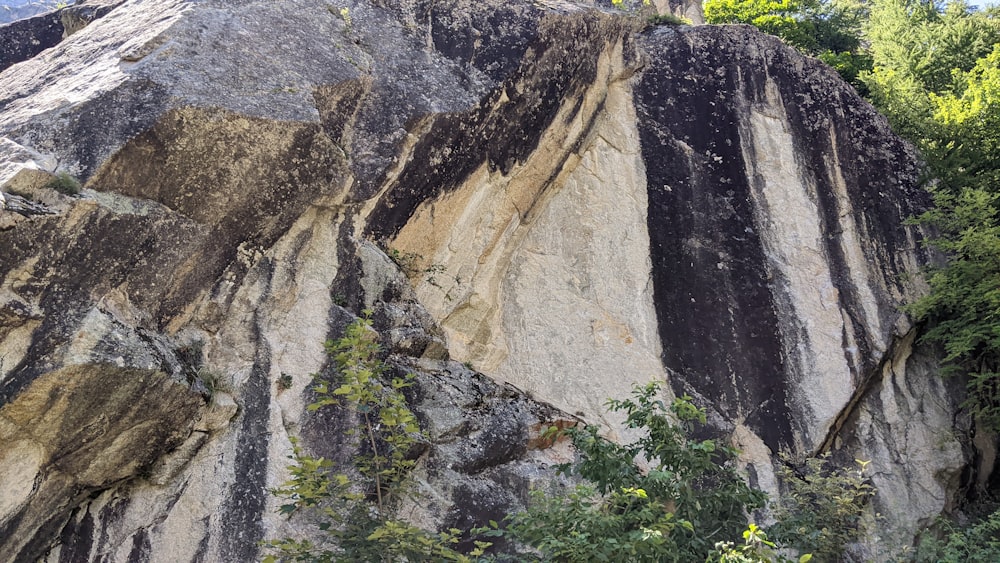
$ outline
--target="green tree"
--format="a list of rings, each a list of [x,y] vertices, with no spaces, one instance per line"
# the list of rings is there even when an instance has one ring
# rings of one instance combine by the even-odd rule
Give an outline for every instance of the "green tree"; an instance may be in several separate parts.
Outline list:
[[[704,4],[705,22],[714,24],[739,23],[753,25],[766,33],[777,36],[805,53],[819,58],[839,72],[844,79],[858,87],[865,86],[856,79],[860,72],[871,68],[871,58],[862,47],[861,36],[861,27],[866,11],[864,4],[856,0],[707,0]]]
[[[942,233],[931,243],[949,255],[947,265],[931,271],[928,280],[931,292],[906,308],[914,317],[928,324],[922,340],[940,343],[945,349],[944,374],[968,375],[968,397],[966,405],[977,417],[978,422],[994,429],[1000,429],[1000,225],[998,221],[998,194],[982,189],[964,188],[957,195],[941,187],[934,192],[935,208],[922,215],[918,221],[932,226]]]
[[[976,12],[960,0],[943,6],[914,0],[874,0],[865,29],[874,59],[874,68],[860,77],[870,88],[872,102],[889,117],[895,130],[914,142],[927,164],[935,208],[920,216],[918,222],[932,227],[936,234],[931,244],[948,255],[948,264],[929,272],[930,294],[906,308],[917,319],[927,324],[922,340],[941,344],[945,351],[945,373],[969,375],[969,406],[981,423],[1000,430],[1000,232],[997,224],[1000,187],[1000,24],[994,12]]]
[[[579,462],[560,467],[562,472],[582,476],[589,484],[579,486],[568,495],[552,497],[536,492],[527,511],[511,517],[507,532],[511,537],[538,550],[545,561],[703,561],[715,548],[716,543],[737,537],[745,528],[748,511],[763,505],[765,494],[750,488],[731,465],[737,452],[710,439],[700,440],[689,437],[695,426],[705,422],[705,411],[694,406],[686,396],[676,400],[668,407],[657,397],[658,385],[652,384],[634,390],[632,399],[608,401],[610,411],[626,413],[625,427],[639,431],[642,437],[630,444],[616,444],[601,437],[596,426],[565,430],[580,454]],[[635,459],[648,460],[648,470],[641,469]]]

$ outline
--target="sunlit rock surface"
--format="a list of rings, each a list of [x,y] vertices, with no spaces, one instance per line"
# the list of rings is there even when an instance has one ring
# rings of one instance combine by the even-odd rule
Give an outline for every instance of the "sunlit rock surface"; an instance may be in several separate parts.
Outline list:
[[[249,561],[259,557],[258,540],[305,532],[304,523],[280,517],[268,489],[284,482],[291,435],[317,453],[346,463],[352,454],[343,433],[355,423],[341,411],[307,414],[310,374],[332,369],[322,346],[363,309],[370,307],[393,368],[418,374],[410,398],[429,435],[415,475],[427,501],[403,508],[414,521],[436,526],[479,524],[522,505],[529,487],[546,485],[570,451],[537,447],[540,427],[562,419],[601,424],[610,438],[625,438],[603,401],[627,396],[633,384],[660,380],[709,409],[712,427],[739,447],[751,482],[776,494],[778,453],[797,458],[829,451],[841,462],[870,458],[887,550],[909,542],[916,528],[951,506],[971,474],[983,480],[990,464],[975,465],[955,393],[936,377],[933,353],[913,346],[915,332],[897,307],[919,291],[920,233],[902,222],[925,205],[914,154],[833,71],[748,27],[653,27],[613,10],[561,1],[355,2],[347,8],[302,0],[267,2],[129,0],[53,45],[0,72],[0,477],[0,560]],[[45,185],[59,171],[85,181],[81,195],[60,194]]]

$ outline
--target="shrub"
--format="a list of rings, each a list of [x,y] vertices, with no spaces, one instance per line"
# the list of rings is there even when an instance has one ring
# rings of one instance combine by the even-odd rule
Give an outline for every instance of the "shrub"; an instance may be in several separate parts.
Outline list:
[[[619,445],[600,437],[596,426],[558,430],[568,435],[580,454],[580,462],[560,466],[560,472],[579,475],[589,482],[566,495],[550,498],[536,491],[527,511],[510,517],[507,535],[539,551],[545,561],[704,561],[718,542],[734,538],[746,527],[746,512],[762,505],[766,495],[749,487],[731,465],[737,451],[710,440],[695,440],[689,436],[695,425],[705,423],[705,411],[694,406],[686,396],[676,400],[668,407],[656,397],[660,386],[654,383],[634,389],[632,400],[608,400],[609,411],[626,413],[626,427],[640,431],[644,435],[633,444]],[[638,458],[649,460],[651,468],[646,472],[634,462]]]
[[[945,521],[939,522],[944,536],[940,538],[926,532],[918,544],[914,560],[918,563],[963,563],[969,561],[1000,561],[1000,508],[964,526],[959,526]]]
[[[663,14],[652,16],[648,19],[648,23],[652,25],[691,25],[692,23],[690,19],[684,17],[680,17],[673,14],[667,13],[668,14]]]
[[[279,511],[287,516],[308,510],[318,522],[317,542],[284,538],[263,543],[271,553],[264,558],[265,563],[284,561],[470,561],[470,557],[453,550],[462,532],[454,529],[437,533],[424,530],[393,517],[393,509],[407,487],[409,473],[415,462],[407,456],[419,438],[420,430],[415,416],[408,407],[401,390],[411,384],[409,377],[395,377],[385,382],[386,367],[379,357],[378,335],[371,328],[370,310],[348,326],[343,338],[325,343],[327,350],[334,358],[341,378],[338,385],[314,375],[316,400],[307,407],[311,412],[337,403],[345,406],[359,417],[357,444],[360,453],[354,460],[354,469],[334,474],[331,460],[309,456],[294,438],[290,469],[292,478],[272,493],[286,500]],[[490,543],[477,542],[472,557],[479,556]]]
[[[780,472],[781,479],[789,489],[775,508],[774,514],[778,521],[770,530],[783,547],[790,547],[802,551],[810,551],[818,561],[838,561],[847,545],[859,539],[863,531],[861,523],[866,503],[876,492],[875,488],[867,482],[864,472],[870,462],[857,460],[858,468],[853,470],[845,468],[831,468],[828,462],[828,456],[807,459],[799,475],[788,465],[783,466]]]
[[[81,189],[81,185],[79,181],[67,172],[60,172],[53,177],[44,187],[53,189],[65,195],[75,195],[79,193]]]
[[[744,544],[737,545],[732,542],[721,542],[716,545],[716,550],[706,562],[731,563],[755,563],[790,562],[790,560],[778,553],[776,544],[768,539],[766,533],[752,522],[743,533]],[[808,563],[812,558],[812,554],[805,554],[798,558],[798,563]]]

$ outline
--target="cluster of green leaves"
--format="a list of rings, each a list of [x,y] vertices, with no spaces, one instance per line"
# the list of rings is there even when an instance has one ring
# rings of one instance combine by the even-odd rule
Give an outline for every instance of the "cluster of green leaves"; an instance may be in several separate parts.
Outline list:
[[[861,525],[866,505],[876,492],[865,476],[865,470],[869,462],[857,460],[858,469],[832,467],[827,456],[809,458],[797,471],[786,464],[778,474],[788,490],[774,510],[774,516],[778,521],[771,529],[773,535],[783,546],[793,548],[801,552],[809,550],[818,561],[838,561],[844,552],[847,545],[860,539],[864,531]]]
[[[746,525],[747,512],[763,505],[766,495],[749,487],[731,464],[737,452],[710,439],[698,440],[690,437],[696,423],[705,423],[705,412],[692,404],[688,396],[676,400],[668,407],[657,398],[659,387],[653,383],[635,390],[632,399],[609,401],[610,411],[626,413],[626,427],[642,434],[637,441],[622,446],[599,436],[597,426],[564,429],[581,455],[578,463],[559,467],[564,473],[581,475],[587,482],[567,495],[549,498],[538,492],[526,512],[512,516],[507,533],[516,540],[537,549],[545,561],[703,561],[715,548],[715,543],[738,537]],[[649,468],[641,468],[636,459],[646,460]]]
[[[753,25],[765,32],[780,37],[789,44],[808,54],[819,58],[834,68],[848,81],[858,87],[864,86],[857,80],[859,73],[871,67],[871,58],[862,47],[860,31],[865,14],[865,5],[857,0],[705,0],[704,9],[706,22],[715,24],[740,23]]]
[[[976,561],[1000,561],[1000,510],[996,510],[973,524],[959,527],[947,522],[943,523],[944,531],[943,538],[928,534],[921,539],[915,554],[914,561],[918,563],[962,563]]]
[[[1000,429],[1000,311],[1000,224],[998,220],[998,194],[984,189],[965,188],[956,193],[941,188],[934,191],[935,208],[923,214],[918,221],[934,226],[941,235],[931,243],[949,255],[948,265],[931,270],[928,280],[931,292],[906,308],[915,317],[928,323],[922,340],[941,343],[945,351],[943,373],[948,374],[968,375],[968,397],[966,405],[976,416],[978,423],[993,429]]]
[[[942,9],[939,4],[914,0],[876,0],[870,4],[869,15],[862,28],[873,58],[873,69],[862,78],[868,87],[872,103],[889,118],[895,130],[915,143],[931,166],[931,171],[952,189],[967,186],[976,172],[961,169],[974,162],[984,163],[974,144],[983,134],[996,136],[997,132],[975,131],[977,118],[988,118],[991,112],[982,94],[990,89],[989,67],[996,68],[996,59],[988,60],[1000,41],[1000,24],[992,11],[974,11],[961,0],[953,0]]]
[[[751,522],[743,533],[744,542],[739,545],[729,542],[722,542],[716,545],[716,552],[711,555],[708,562],[729,563],[758,563],[785,562],[790,561],[777,550],[777,543],[769,541],[765,531]],[[805,554],[798,558],[798,563],[807,563],[813,559],[813,554]]]
[[[386,384],[386,367],[381,359],[377,333],[371,327],[370,311],[366,311],[363,316],[349,325],[341,339],[325,343],[327,350],[335,359],[340,379],[336,384],[316,377],[316,400],[307,407],[313,411],[335,404],[347,407],[358,415],[358,447],[361,453],[355,458],[352,470],[336,474],[331,460],[308,455],[293,438],[291,480],[272,492],[287,502],[281,506],[281,512],[290,516],[304,510],[317,524],[320,540],[277,539],[264,543],[271,552],[264,563],[282,561],[451,561],[466,562],[481,554],[489,544],[481,541],[470,555],[454,550],[462,531],[430,532],[394,518],[394,509],[408,489],[408,477],[415,462],[407,456],[420,438],[420,430],[415,416],[407,405],[402,390],[411,384],[410,378],[394,377]]]

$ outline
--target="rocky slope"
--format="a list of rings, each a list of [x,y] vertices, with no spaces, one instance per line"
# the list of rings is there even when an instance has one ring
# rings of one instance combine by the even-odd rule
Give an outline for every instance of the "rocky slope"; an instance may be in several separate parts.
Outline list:
[[[441,525],[497,516],[520,504],[529,485],[545,482],[567,451],[529,448],[540,424],[571,416],[606,427],[609,437],[622,437],[602,406],[607,397],[625,397],[633,384],[658,379],[710,408],[712,425],[741,448],[753,484],[776,493],[778,453],[802,457],[829,450],[844,459],[872,459],[877,509],[887,515],[879,544],[889,550],[910,541],[916,528],[947,508],[972,474],[988,475],[988,463],[975,468],[956,394],[935,376],[934,354],[913,347],[914,330],[897,308],[919,290],[920,234],[902,222],[924,204],[914,155],[832,70],[747,27],[652,27],[612,10],[559,1],[189,2],[182,0],[128,0],[64,39],[0,72],[0,400],[0,560],[243,561],[254,559],[261,538],[298,532],[277,514],[267,488],[283,482],[290,435],[303,435],[312,450],[344,460],[343,417],[305,415],[310,374],[330,368],[322,347],[362,308],[372,308],[393,365],[419,374],[413,401],[432,438],[419,470],[430,496],[418,519]],[[83,193],[68,197],[44,186],[57,170],[85,180]]]

